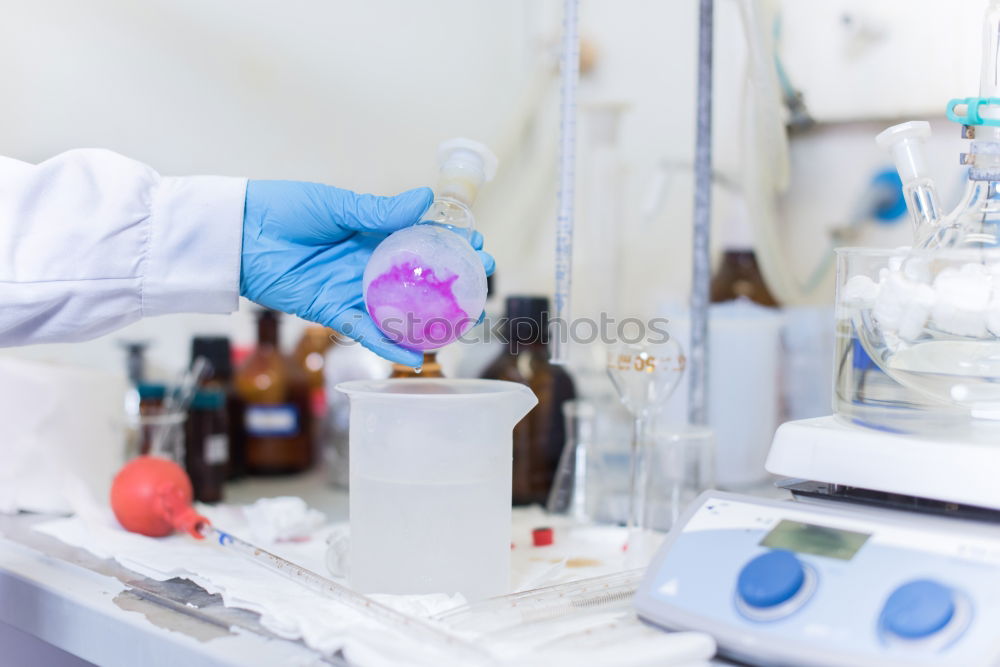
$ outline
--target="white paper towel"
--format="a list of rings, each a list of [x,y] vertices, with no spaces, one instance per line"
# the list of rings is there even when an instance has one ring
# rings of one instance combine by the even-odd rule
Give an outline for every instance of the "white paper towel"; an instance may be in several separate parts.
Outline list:
[[[283,577],[218,546],[181,535],[155,539],[124,532],[105,508],[91,507],[86,518],[76,517],[39,524],[35,529],[103,557],[113,557],[125,567],[159,581],[177,577],[191,579],[210,592],[219,593],[227,605],[259,612],[264,626],[282,638],[301,639],[312,648],[327,654],[342,650],[350,663],[361,667],[391,665],[432,665],[444,667],[469,664],[463,657],[435,650],[429,643],[398,635],[369,617],[312,592]],[[616,649],[594,646],[603,637],[610,648],[617,646],[618,656],[631,655],[635,659],[627,664],[699,664],[714,654],[714,641],[700,633],[663,634],[638,625],[631,611],[617,611],[561,621],[557,629],[548,625],[499,636],[467,637],[490,653],[499,665],[543,664],[547,665],[615,664]],[[605,573],[619,567],[621,530],[597,526],[572,532],[557,525],[555,547],[530,548],[530,529],[546,517],[539,510],[519,511],[515,534],[514,580],[526,588]],[[267,547],[276,554],[325,575],[326,538],[344,526],[324,526],[304,541],[280,542]],[[464,604],[461,596],[438,595],[416,596],[371,596],[403,613],[426,619]],[[198,507],[217,526],[243,538],[251,538],[243,507]],[[573,639],[576,634],[591,638],[590,646]]]
[[[179,577],[193,581],[211,593],[220,593],[226,605],[260,612],[262,626],[282,637],[303,640],[308,646],[326,654],[342,649],[349,659],[363,665],[442,664],[442,656],[428,647],[393,634],[375,620],[319,595],[226,549],[181,534],[159,539],[129,533],[120,528],[110,512],[105,511],[103,517],[91,516],[88,521],[78,517],[56,520],[39,525],[35,529],[103,557],[112,557],[127,568],[150,578],[161,581]],[[324,532],[320,531],[307,541],[278,543],[268,548],[275,553],[319,573],[324,573]],[[198,510],[215,524],[244,539],[251,539],[241,508],[199,506]],[[419,600],[400,599],[409,610],[422,609],[426,615],[439,613],[462,603],[460,596],[420,596]]]
[[[73,512],[89,495],[102,501],[107,498],[113,477],[124,461],[124,378],[85,369],[0,356],[0,422],[3,426],[0,450],[0,512],[23,510],[60,514]]]

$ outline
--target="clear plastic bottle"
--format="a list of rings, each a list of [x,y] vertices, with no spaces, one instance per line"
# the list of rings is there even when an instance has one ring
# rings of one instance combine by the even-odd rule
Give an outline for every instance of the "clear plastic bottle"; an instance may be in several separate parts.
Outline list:
[[[434,202],[419,223],[391,235],[378,246],[367,264],[363,278],[363,290],[366,307],[376,324],[389,338],[410,349],[425,350],[437,349],[455,340],[475,324],[484,307],[487,289],[485,271],[470,242],[474,231],[474,219],[471,210],[480,186],[494,177],[498,160],[485,145],[466,139],[453,139],[442,144],[438,151],[440,178]]]

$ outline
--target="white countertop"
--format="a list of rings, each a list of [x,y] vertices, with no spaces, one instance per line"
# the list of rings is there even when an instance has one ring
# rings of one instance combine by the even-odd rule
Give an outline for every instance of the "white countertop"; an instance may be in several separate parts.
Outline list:
[[[24,514],[0,517],[0,625],[0,643],[16,664],[77,665],[86,661],[103,665],[298,665],[345,664],[336,657],[322,657],[299,642],[276,638],[260,625],[256,613],[222,606],[220,599],[185,580],[157,582],[135,574],[111,559],[102,559],[30,529],[33,524],[51,517]],[[300,476],[241,480],[227,488],[226,502],[243,504],[264,496],[299,495],[333,521],[347,520],[347,492],[330,487],[320,471]]]

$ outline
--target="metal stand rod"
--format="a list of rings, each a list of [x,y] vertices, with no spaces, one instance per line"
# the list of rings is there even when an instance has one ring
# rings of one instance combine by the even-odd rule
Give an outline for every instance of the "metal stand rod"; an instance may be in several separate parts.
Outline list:
[[[707,423],[708,345],[708,308],[710,293],[710,245],[712,162],[711,158],[712,84],[713,0],[700,0],[699,11],[698,72],[695,165],[695,190],[693,216],[692,281],[690,302],[691,342],[689,353],[689,395],[688,416],[690,424],[703,425]]]

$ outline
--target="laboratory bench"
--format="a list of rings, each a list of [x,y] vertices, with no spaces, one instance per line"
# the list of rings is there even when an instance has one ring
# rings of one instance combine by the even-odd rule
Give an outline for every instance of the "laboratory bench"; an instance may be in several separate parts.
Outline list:
[[[346,665],[336,657],[323,657],[301,643],[276,637],[258,622],[258,613],[222,605],[221,598],[182,578],[161,582],[134,573],[111,559],[104,559],[31,529],[36,524],[55,517],[23,513],[15,515],[0,515],[0,644],[4,654],[0,664],[57,667],[91,664],[154,667],[160,665]],[[251,479],[229,485],[226,502],[247,504],[260,497],[299,495],[334,521],[347,519],[347,493],[328,486],[319,472],[293,477]]]
[[[89,664],[134,666],[183,665],[346,665],[338,656],[322,656],[300,642],[279,638],[260,624],[258,613],[224,606],[219,595],[210,594],[184,578],[159,582],[133,572],[111,559],[104,559],[31,528],[53,516],[23,513],[0,516],[0,644],[3,648],[2,664],[21,665],[73,666]],[[342,521],[347,519],[347,493],[329,486],[320,471],[294,477],[258,478],[231,483],[227,489],[226,503],[245,504],[260,498],[295,494],[326,514],[329,521]]]

